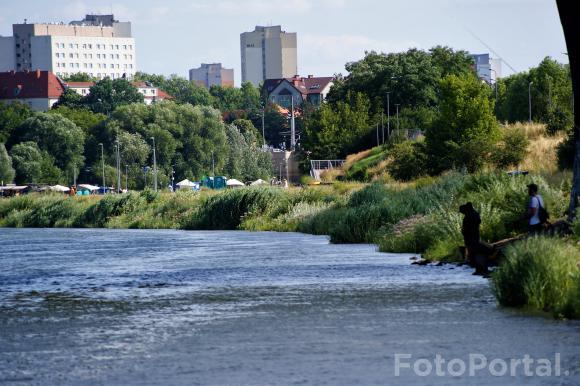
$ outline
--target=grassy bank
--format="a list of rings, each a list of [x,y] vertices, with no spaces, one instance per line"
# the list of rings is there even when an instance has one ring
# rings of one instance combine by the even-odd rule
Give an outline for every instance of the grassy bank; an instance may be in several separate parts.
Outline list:
[[[548,180],[539,175],[510,177],[503,173],[488,172],[474,175],[452,173],[436,178],[423,178],[410,183],[373,183],[368,185],[338,182],[332,185],[287,190],[274,188],[247,188],[215,192],[185,192],[156,194],[149,191],[101,197],[68,197],[57,195],[31,195],[0,200],[0,227],[83,227],[196,229],[300,231],[305,233],[329,235],[333,243],[375,243],[384,252],[416,252],[434,260],[458,260],[458,246],[463,244],[460,230],[461,216],[458,212],[459,205],[471,200],[482,217],[481,235],[483,240],[491,242],[512,236],[525,231],[525,223],[518,222],[527,202],[526,185],[532,182],[537,183],[553,218],[562,216],[567,206],[568,186],[554,177]],[[519,263],[514,260],[515,271],[499,270],[496,288],[501,303],[508,305],[525,305],[545,309],[544,303],[517,296],[517,301],[509,300],[514,287],[504,287],[500,283],[512,282]],[[563,315],[578,315],[579,303],[567,302],[565,306],[553,306]],[[514,249],[512,255],[525,260],[522,249]],[[539,259],[538,266],[548,261]],[[570,180],[565,175],[561,181]]]

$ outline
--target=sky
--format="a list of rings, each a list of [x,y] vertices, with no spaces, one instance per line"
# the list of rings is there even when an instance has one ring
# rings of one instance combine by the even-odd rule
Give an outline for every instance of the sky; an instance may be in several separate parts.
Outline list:
[[[88,0],[0,0],[0,35],[12,36],[12,23],[33,22],[65,22],[82,19],[86,13],[113,13],[119,21],[131,21],[137,53],[137,66],[140,71],[167,75],[174,74],[187,77],[189,69],[204,63],[220,62],[227,68],[234,68],[237,85],[241,81],[239,33],[253,30],[256,25],[281,25],[286,32],[297,32],[298,46],[298,71],[300,75],[330,76],[336,73],[346,74],[345,63],[363,58],[365,51],[390,52],[401,52],[413,47],[426,50],[436,45],[443,45],[476,53],[489,53],[504,60],[502,75],[526,70],[538,64],[546,55],[567,64],[565,41],[554,0],[110,0],[106,1]]]

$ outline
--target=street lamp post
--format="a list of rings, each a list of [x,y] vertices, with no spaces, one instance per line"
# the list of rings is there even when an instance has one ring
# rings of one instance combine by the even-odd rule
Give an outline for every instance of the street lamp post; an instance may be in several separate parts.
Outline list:
[[[104,150],[103,143],[99,143],[99,144],[101,148],[102,167],[103,188],[103,194],[107,193],[106,192],[105,173],[104,154]]]
[[[395,104],[396,108],[396,112],[397,126],[397,130],[401,129],[400,128],[399,119],[399,108],[400,104]]]
[[[530,83],[529,81],[528,94],[529,114],[529,121],[531,124],[532,120],[532,106],[531,91],[531,87],[533,83],[533,81],[531,81]]]
[[[117,193],[121,193],[122,189],[121,184],[121,177],[120,156],[120,144],[118,139],[116,139],[116,158],[117,178]]]
[[[153,172],[154,186],[154,191],[157,192],[157,171],[156,156],[156,152],[155,139],[156,138],[152,137],[151,138],[153,145],[153,156],[154,168]]]
[[[387,92],[387,132],[389,138],[391,133],[390,130],[390,92]]]

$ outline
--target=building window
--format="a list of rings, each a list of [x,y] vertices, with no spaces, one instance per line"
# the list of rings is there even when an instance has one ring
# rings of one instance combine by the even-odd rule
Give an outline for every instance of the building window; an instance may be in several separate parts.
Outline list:
[[[114,54],[110,54],[110,58],[113,59],[114,59]]]
[[[132,70],[133,66],[132,63],[131,65],[130,63],[129,66]]]
[[[110,68],[114,68],[114,64],[111,63],[110,66]]]
[[[111,51],[112,50],[114,49],[114,45],[112,43],[110,46]]]
[[[119,59],[119,54],[116,54],[116,59]]]
[[[88,67],[86,62],[85,64],[84,62],[83,67],[83,68],[87,68]]]
[[[82,48],[85,49],[87,48],[87,45],[85,44],[83,44]]]
[[[119,45],[117,45],[114,47],[118,50],[119,49]]]
[[[89,68],[93,69],[91,68],[93,68],[93,64],[91,63],[89,63]]]
[[[96,46],[97,49],[100,49],[101,47],[100,43],[99,45],[98,43]],[[99,73],[99,75],[100,75],[100,74]]]
[[[74,46],[71,42],[69,45],[70,50],[71,49],[75,47]]]
[[[123,49],[126,50],[127,49],[127,45],[123,45]]]
[[[100,59],[101,58],[101,54],[97,54],[97,59]]]
[[[74,54],[73,56],[73,53],[70,53],[69,56],[69,58],[73,58]]]
[[[88,44],[88,48],[91,49],[92,49],[92,44]]]

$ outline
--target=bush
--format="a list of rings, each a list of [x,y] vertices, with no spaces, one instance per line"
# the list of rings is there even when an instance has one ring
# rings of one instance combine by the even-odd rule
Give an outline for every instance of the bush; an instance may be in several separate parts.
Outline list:
[[[519,165],[524,159],[527,153],[527,149],[530,143],[523,131],[512,129],[504,132],[502,141],[496,145],[496,149],[493,155],[493,161],[496,166],[500,168],[505,168]]]
[[[569,131],[573,126],[573,119],[571,114],[557,107],[549,110],[547,114],[546,120],[547,126],[547,132],[552,135],[558,132],[563,131]]]
[[[551,312],[557,316],[572,317],[580,315],[580,305],[577,299],[580,276],[580,251],[575,247],[561,239],[545,237],[533,237],[518,242],[507,248],[505,252],[505,259],[492,277],[493,289],[496,296],[501,305],[515,307],[528,307],[534,309]]]
[[[394,146],[389,152],[392,158],[391,162],[387,165],[387,170],[392,177],[399,181],[408,181],[420,177],[426,173],[427,161],[426,151],[424,142],[418,142],[404,141]]]

